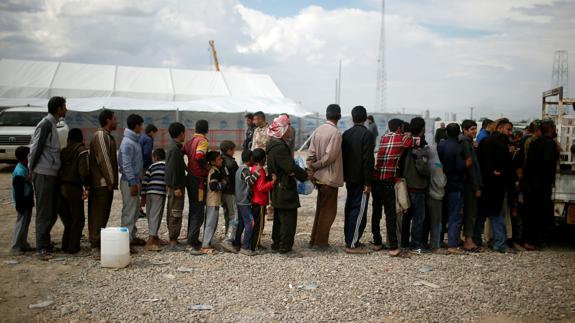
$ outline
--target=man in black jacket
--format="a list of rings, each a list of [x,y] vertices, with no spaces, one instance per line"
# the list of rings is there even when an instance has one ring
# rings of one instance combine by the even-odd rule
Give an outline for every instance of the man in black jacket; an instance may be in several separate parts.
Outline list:
[[[481,194],[479,215],[476,222],[474,237],[474,242],[478,245],[482,245],[482,235],[486,218],[490,216],[493,233],[493,250],[504,253],[513,251],[506,246],[507,235],[505,217],[506,206],[504,202],[506,194],[508,203],[511,210],[512,216],[516,216],[514,197],[514,180],[515,176],[512,165],[512,158],[509,149],[509,139],[512,129],[512,124],[507,118],[502,118],[497,121],[496,130],[493,134],[485,139],[479,144],[478,153],[479,163],[481,167],[481,172],[483,185],[483,189]]]
[[[296,164],[292,156],[290,147],[285,140],[289,135],[288,131],[290,124],[289,119],[286,115],[282,115],[275,119],[268,129],[269,140],[266,146],[268,159],[267,163],[269,173],[277,175],[277,183],[271,191],[271,203],[274,209],[274,216],[272,232],[272,250],[284,254],[286,254],[292,251],[297,224],[297,210],[300,206],[296,180],[305,181],[308,177],[307,172]]]
[[[553,216],[552,189],[554,184],[559,153],[557,146],[554,140],[556,128],[554,122],[549,120],[544,120],[541,124],[541,130],[542,136],[534,140],[530,143],[526,157],[524,178],[525,184],[525,197],[526,211],[524,217],[524,238],[525,242],[524,247],[528,250],[534,250],[537,244],[542,242],[542,236],[550,220]]]
[[[359,242],[366,226],[369,195],[371,191],[371,186],[374,166],[375,162],[373,153],[374,149],[374,140],[373,135],[364,125],[367,118],[367,113],[365,108],[361,106],[356,106],[352,110],[353,127],[344,132],[342,139],[342,152],[343,158],[344,180],[346,183],[347,197],[345,207],[345,219],[344,228],[346,247],[346,252],[351,253],[365,253],[368,251],[363,244]]]

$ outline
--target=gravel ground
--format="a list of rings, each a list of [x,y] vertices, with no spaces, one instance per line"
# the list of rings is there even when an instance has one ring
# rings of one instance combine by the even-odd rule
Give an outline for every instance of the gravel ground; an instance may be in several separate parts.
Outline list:
[[[79,257],[60,254],[48,262],[39,261],[31,254],[15,257],[8,254],[15,213],[11,205],[9,188],[10,168],[0,166],[0,314],[0,321],[114,322],[189,321],[244,322],[275,321],[356,321],[364,322],[427,321],[445,322],[458,321],[507,322],[575,321],[575,254],[573,246],[555,245],[543,251],[503,255],[491,252],[458,256],[414,255],[407,259],[390,258],[383,252],[360,255],[348,255],[343,252],[343,211],[339,212],[332,231],[331,242],[336,248],[330,252],[322,253],[306,249],[313,220],[316,194],[302,197],[295,249],[301,252],[303,258],[291,258],[269,253],[251,257],[226,253],[209,256],[193,256],[186,252],[145,253],[141,247],[127,268],[116,270],[100,268],[98,260],[89,253],[87,241],[83,241],[84,250]],[[121,203],[120,194],[116,193],[110,225],[118,225]],[[271,222],[266,222],[264,246],[270,247]],[[137,223],[141,237],[145,237],[148,225],[144,219]],[[53,241],[59,242],[62,228],[59,222],[54,229]],[[343,210],[345,194],[345,188],[339,194],[339,210]],[[52,303],[43,308],[29,309],[29,305],[44,302]],[[161,237],[167,239],[165,219],[161,229]],[[205,310],[192,309],[192,305],[205,305]],[[369,224],[363,242],[370,240]]]

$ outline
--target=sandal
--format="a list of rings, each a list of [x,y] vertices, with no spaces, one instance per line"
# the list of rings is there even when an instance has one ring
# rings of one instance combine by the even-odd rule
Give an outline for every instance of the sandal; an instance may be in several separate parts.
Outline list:
[[[152,245],[146,245],[144,248],[145,251],[158,252],[162,250],[162,249],[159,245],[155,244],[150,244]]]
[[[213,255],[219,253],[213,248],[201,248],[200,251],[202,254],[209,255]]]
[[[372,248],[372,250],[376,252],[379,251],[383,250],[384,248],[384,246],[382,245],[376,245],[374,244]]]
[[[452,248],[447,250],[448,254],[453,255],[463,255],[467,253],[463,250],[464,249],[459,248]]]
[[[480,253],[484,251],[483,247],[477,246],[473,248],[463,248],[462,250],[466,252],[475,253]]]

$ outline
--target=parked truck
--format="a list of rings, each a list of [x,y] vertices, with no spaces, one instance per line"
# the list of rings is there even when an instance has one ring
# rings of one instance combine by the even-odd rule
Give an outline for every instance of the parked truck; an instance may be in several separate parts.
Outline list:
[[[560,157],[553,195],[555,218],[562,224],[575,225],[575,98],[563,98],[563,87],[559,87],[543,92],[542,98],[542,118],[553,120],[557,128],[557,141],[560,148]]]

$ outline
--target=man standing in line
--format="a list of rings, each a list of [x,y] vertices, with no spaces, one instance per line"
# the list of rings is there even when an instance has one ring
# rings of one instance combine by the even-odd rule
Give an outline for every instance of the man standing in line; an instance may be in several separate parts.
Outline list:
[[[326,116],[327,122],[316,129],[310,144],[308,151],[307,164],[310,174],[312,174],[318,193],[315,217],[311,235],[310,247],[320,250],[325,250],[329,248],[329,233],[337,213],[337,204],[338,188],[343,186],[342,136],[337,127],[337,123],[341,118],[341,108],[336,104],[330,104],[326,110]]]
[[[526,210],[524,225],[524,238],[525,242],[524,247],[528,250],[535,250],[538,245],[543,242],[543,237],[549,222],[549,218],[553,217],[552,189],[555,181],[555,177],[559,155],[557,145],[554,139],[556,132],[555,124],[549,120],[544,120],[540,125],[542,136],[532,141],[529,146],[529,150],[526,156],[525,173],[525,188],[526,194],[525,198]]]
[[[254,123],[256,127],[254,131],[252,144],[251,149],[253,152],[256,148],[260,148],[266,150],[266,146],[269,139],[268,132],[268,124],[266,121],[266,115],[261,111],[257,111],[259,112],[254,113]]]
[[[374,147],[376,147],[377,143],[377,139],[379,136],[378,128],[376,123],[375,123],[373,115],[369,115],[367,118],[367,129],[372,133],[374,140]]]
[[[511,134],[513,125],[508,119],[502,118],[497,121],[495,132],[481,142],[478,149],[479,162],[481,169],[483,188],[480,203],[480,212],[476,224],[474,235],[474,242],[478,245],[482,245],[482,235],[486,218],[490,217],[493,234],[493,242],[492,246],[493,250],[501,253],[514,252],[513,250],[507,247],[507,237],[505,217],[507,206],[511,209],[512,216],[516,216],[514,189],[515,175],[513,171],[511,155],[509,149],[509,137]],[[504,204],[506,193],[508,205]]]
[[[250,150],[252,145],[253,138],[254,132],[256,127],[254,123],[254,114],[252,113],[247,113],[245,116],[246,131],[245,135],[245,139],[242,147],[244,151],[245,150]]]
[[[420,254],[428,251],[422,248],[423,225],[425,220],[425,201],[429,183],[430,173],[428,165],[429,151],[424,137],[425,131],[425,122],[423,118],[419,117],[414,117],[410,123],[410,130],[413,134],[413,146],[407,149],[404,155],[403,176],[405,178],[411,202],[411,206],[403,220],[403,232],[405,232],[405,242],[409,242],[409,235],[411,232],[411,240],[409,245],[413,253]],[[411,223],[411,231],[409,229]]]
[[[191,140],[185,143],[183,149],[183,153],[188,157],[187,173],[187,187],[189,203],[189,213],[187,242],[197,253],[201,248],[201,243],[199,239],[200,230],[204,221],[206,189],[207,189],[207,178],[209,171],[209,166],[206,160],[206,155],[208,151],[208,140],[206,136],[209,130],[209,126],[207,120],[197,120],[195,127],[195,132]]]
[[[32,137],[29,156],[29,169],[32,175],[36,200],[37,209],[36,214],[36,246],[39,258],[43,260],[50,260],[53,249],[50,234],[51,230],[57,219],[60,195],[59,194],[58,173],[61,166],[59,136],[57,130],[57,124],[61,118],[65,117],[67,110],[65,98],[56,96],[51,98],[48,103],[48,115],[39,122]]]
[[[434,138],[435,143],[438,144],[443,140],[447,139],[446,128],[446,126],[444,122],[441,122],[440,125],[441,126],[437,129],[436,130]]]
[[[403,125],[403,121],[396,119],[391,119],[388,123],[388,132],[383,135],[381,139],[377,156],[377,162],[373,176],[374,180],[373,187],[373,212],[371,225],[374,242],[374,250],[378,251],[383,249],[383,241],[380,230],[380,223],[382,216],[382,210],[385,209],[386,223],[386,227],[388,238],[388,246],[390,250],[389,255],[393,257],[400,255],[400,250],[397,235],[397,219],[395,185],[398,176],[397,172],[399,161],[405,149],[413,146],[413,139],[410,133],[404,133]]]
[[[476,139],[476,144],[478,145],[485,139],[491,135],[495,129],[495,122],[492,120],[488,119],[484,119],[482,122],[482,128],[479,132]]]
[[[362,106],[357,106],[352,109],[352,119],[354,123],[353,127],[345,131],[342,137],[342,147],[344,180],[346,184],[347,195],[345,207],[345,217],[344,230],[346,247],[345,252],[355,254],[369,252],[360,241],[367,222],[367,212],[369,197],[371,192],[372,176],[374,165],[374,145],[373,136],[364,125],[367,118],[367,114],[366,109]]]
[[[136,223],[139,215],[141,183],[143,166],[142,152],[139,140],[143,125],[143,118],[135,114],[130,114],[127,119],[127,127],[124,131],[124,136],[121,143],[118,158],[119,169],[121,174],[120,187],[123,205],[122,204],[121,226],[128,228],[130,236],[130,244],[136,246],[142,246],[146,244],[145,240],[136,237],[137,230]]]
[[[481,179],[480,166],[474,146],[473,141],[477,134],[477,125],[475,121],[471,120],[464,120],[461,125],[463,132],[460,136],[459,139],[463,149],[463,153],[467,170],[464,182],[464,215],[463,228],[465,240],[463,247],[464,251],[477,252],[482,251],[473,241],[473,236],[475,228],[475,224],[478,213],[478,200],[481,195],[481,189],[482,183]]]
[[[93,249],[100,249],[100,230],[106,227],[110,214],[113,198],[114,190],[118,188],[118,175],[117,148],[115,140],[111,133],[117,129],[117,121],[114,112],[105,109],[99,115],[99,121],[101,128],[96,131],[90,144],[89,163],[90,175],[90,192],[88,198],[88,223],[90,244]]]
[[[440,142],[437,149],[447,180],[446,188],[445,186],[448,217],[448,253],[453,254],[461,254],[465,252],[459,248],[461,229],[463,221],[463,212],[464,202],[463,198],[464,186],[464,179],[466,170],[466,166],[462,147],[459,142],[460,128],[459,124],[455,123],[451,123],[446,126],[447,139]]]

